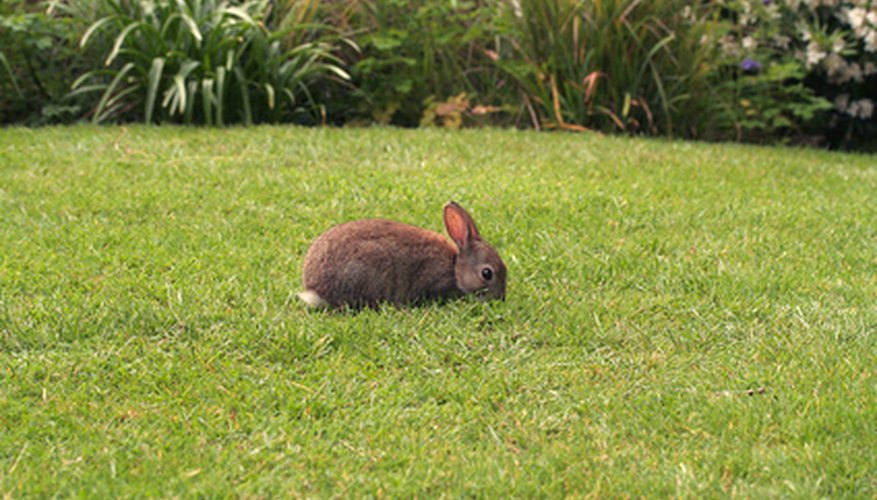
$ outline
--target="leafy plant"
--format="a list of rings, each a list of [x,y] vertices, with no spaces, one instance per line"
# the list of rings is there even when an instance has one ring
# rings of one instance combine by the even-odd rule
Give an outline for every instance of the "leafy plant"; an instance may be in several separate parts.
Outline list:
[[[475,101],[486,104],[497,103],[501,100],[498,81],[499,73],[485,55],[484,49],[490,40],[489,26],[493,13],[489,5],[474,1],[439,2],[424,0],[345,0],[341,9],[333,2],[327,15],[334,24],[356,40],[362,52],[349,55],[352,77],[356,88],[347,107],[353,109],[357,118],[406,126],[418,126],[433,101],[441,102],[463,93]]]
[[[23,98],[23,94],[19,85],[16,77],[9,63],[8,59],[4,53],[0,50],[0,66],[5,72],[16,94],[19,98]]]
[[[686,2],[671,0],[644,2],[637,0],[522,0],[509,3],[498,21],[502,43],[495,58],[496,62],[520,87],[535,127],[576,130],[597,129],[649,133],[696,135],[704,110],[709,108],[710,49],[700,42],[710,27],[700,22],[706,15],[690,8],[684,16]]]
[[[96,37],[105,36],[113,41],[103,59],[105,67],[87,72],[75,81],[73,95],[99,91],[101,98],[91,114],[95,123],[115,119],[141,119],[147,123],[170,121],[219,125],[235,122],[252,123],[319,119],[319,105],[312,97],[311,88],[331,77],[348,79],[333,53],[335,38],[327,35],[307,40],[297,40],[293,34],[303,26],[293,23],[271,30],[265,25],[272,3],[266,0],[239,2],[209,0],[143,1],[103,0],[109,14],[91,25],[81,40],[84,48]]]
[[[807,73],[803,64],[792,59],[763,68],[752,60],[745,60],[735,74],[726,80],[722,87],[726,95],[730,97],[730,102],[726,112],[737,131],[737,139],[755,140],[760,135],[762,139],[774,139],[789,131],[800,131],[803,126],[812,122],[824,112],[833,108],[830,102],[816,95],[813,90],[803,83]]]
[[[87,55],[77,50],[75,41],[84,29],[89,1],[81,1],[76,8],[78,15],[73,17],[68,10],[54,9],[52,4],[29,2],[11,2],[0,8],[0,99],[0,123],[16,123],[38,124],[71,119],[82,103],[74,102],[63,102],[72,80],[68,75],[74,74],[81,69]]]
[[[725,117],[733,122],[743,139],[757,131],[758,137],[771,139],[791,136],[795,139],[841,147],[877,148],[877,143],[872,139],[877,131],[877,91],[877,9],[869,2],[842,0],[831,2],[800,1],[725,0],[722,19],[726,30],[720,41],[723,69],[720,75],[734,98],[727,106]]]

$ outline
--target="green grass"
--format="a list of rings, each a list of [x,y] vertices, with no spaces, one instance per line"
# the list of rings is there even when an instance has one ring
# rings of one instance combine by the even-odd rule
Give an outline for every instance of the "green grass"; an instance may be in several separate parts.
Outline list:
[[[232,494],[243,496],[582,496],[710,496],[875,497],[877,489],[877,159],[824,152],[511,131],[268,129],[72,128],[0,131],[0,496],[160,496]],[[464,204],[509,267],[509,300],[487,304],[468,298],[443,304],[345,314],[310,312],[296,301],[302,260],[310,240],[334,223],[366,216],[386,217],[441,230],[441,205],[450,198]]]

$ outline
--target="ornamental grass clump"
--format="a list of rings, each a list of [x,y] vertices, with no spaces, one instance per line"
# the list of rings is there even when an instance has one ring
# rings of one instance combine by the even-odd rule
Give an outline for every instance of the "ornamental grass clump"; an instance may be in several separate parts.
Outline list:
[[[90,114],[94,122],[117,120],[194,123],[213,125],[289,121],[313,121],[320,118],[320,106],[311,90],[329,78],[347,79],[348,75],[339,65],[333,51],[339,39],[325,30],[305,22],[288,23],[288,17],[300,14],[293,8],[286,9],[284,19],[278,20],[280,27],[272,29],[266,24],[275,3],[266,0],[235,2],[209,0],[139,1],[105,0],[102,5],[108,14],[91,25],[83,35],[81,45],[85,46],[103,36],[107,50],[101,61],[102,67],[86,72],[74,82],[72,95],[97,92],[102,96]],[[297,29],[318,34],[304,39],[297,35]]]
[[[697,136],[711,105],[709,81],[712,46],[703,42],[712,26],[702,21],[712,9],[708,6],[688,11],[691,16],[685,16],[687,2],[672,0],[645,2],[634,0],[599,0],[587,1],[563,0],[523,0],[509,3],[499,19],[499,30],[502,36],[496,62],[521,89],[535,127],[575,130],[594,129],[640,133]]]

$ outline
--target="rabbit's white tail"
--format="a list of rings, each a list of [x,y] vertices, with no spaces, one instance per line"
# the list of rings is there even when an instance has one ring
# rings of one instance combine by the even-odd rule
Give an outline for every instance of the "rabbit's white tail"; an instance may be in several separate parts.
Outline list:
[[[312,290],[306,290],[297,294],[298,298],[302,300],[306,304],[311,307],[318,308],[325,308],[329,306],[329,303]]]

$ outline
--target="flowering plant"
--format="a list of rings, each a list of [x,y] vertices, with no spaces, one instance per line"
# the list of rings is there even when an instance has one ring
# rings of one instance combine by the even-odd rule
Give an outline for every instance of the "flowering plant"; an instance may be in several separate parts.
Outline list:
[[[731,108],[739,126],[744,129],[767,129],[773,133],[785,128],[818,135],[818,139],[834,146],[846,146],[868,140],[875,126],[874,100],[877,94],[877,0],[732,0],[726,2],[723,16],[729,27],[719,40],[727,68],[733,67],[737,101]]]

